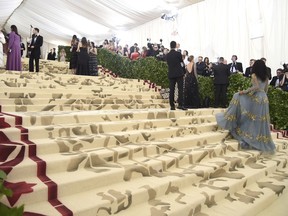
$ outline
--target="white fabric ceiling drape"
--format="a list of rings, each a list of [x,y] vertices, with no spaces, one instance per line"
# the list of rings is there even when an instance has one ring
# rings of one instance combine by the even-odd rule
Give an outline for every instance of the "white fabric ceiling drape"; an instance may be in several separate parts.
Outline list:
[[[190,54],[208,56],[212,61],[221,55],[230,62],[231,55],[236,54],[246,68],[250,58],[267,57],[267,65],[271,67],[273,74],[282,61],[288,62],[288,44],[287,39],[288,13],[288,0],[161,0],[62,0],[51,0],[47,1],[33,0],[0,0],[0,24],[9,32],[10,25],[15,24],[24,40],[29,37],[31,26],[40,28],[40,34],[44,36],[45,45],[42,52],[46,53],[52,47],[69,44],[72,35],[85,36],[90,40],[101,42],[106,38],[110,39],[113,35],[119,37],[121,45],[137,43],[142,46],[147,44],[147,38],[151,38],[153,42],[159,43],[159,39],[163,38],[163,42],[168,48],[170,40],[177,40],[181,45],[182,50],[187,49]],[[178,17],[174,22],[161,19],[161,14],[169,11],[169,1],[180,7],[189,6],[178,10]],[[132,30],[125,32],[128,28]]]
[[[182,50],[185,49],[196,57],[199,55],[210,57],[211,60],[215,61],[217,57],[222,56],[230,62],[230,58],[234,54],[238,55],[238,60],[242,62],[244,67],[247,67],[251,58],[259,59],[264,56],[267,60],[267,66],[271,67],[274,75],[277,68],[282,68],[281,64],[284,60],[288,64],[288,14],[288,0],[206,0],[199,3],[180,10],[176,21],[165,21],[159,18],[138,27],[126,33],[123,36],[121,43],[133,44],[135,41],[146,46],[147,38],[151,38],[153,42],[159,43],[159,39],[163,38],[163,44],[168,48],[170,40],[175,40],[180,43]]]
[[[17,8],[4,26],[7,32],[12,24],[17,26],[20,34],[26,37],[30,35],[30,24],[34,27],[38,27],[46,42],[53,44],[68,44],[74,34],[80,37],[85,36],[89,39],[95,41],[103,40],[112,36],[118,31],[125,31],[133,28],[159,17],[163,12],[167,12],[169,5],[174,5],[180,8],[203,0],[182,0],[178,1],[170,0],[96,0],[51,0],[47,1],[33,0],[23,0],[23,3],[19,6],[22,1],[18,0],[0,0],[1,13],[0,18],[2,14],[2,8],[7,7],[7,13],[3,14],[1,26],[5,23],[5,17],[7,20],[9,12],[11,13]]]
[[[23,0],[1,0],[0,3],[0,30],[5,24],[5,23],[10,16],[16,8],[20,5]]]

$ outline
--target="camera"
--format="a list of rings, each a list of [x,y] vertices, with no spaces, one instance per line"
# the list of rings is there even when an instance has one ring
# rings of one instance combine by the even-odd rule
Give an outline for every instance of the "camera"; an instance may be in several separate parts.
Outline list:
[[[288,72],[288,63],[284,63],[283,66],[284,72]]]

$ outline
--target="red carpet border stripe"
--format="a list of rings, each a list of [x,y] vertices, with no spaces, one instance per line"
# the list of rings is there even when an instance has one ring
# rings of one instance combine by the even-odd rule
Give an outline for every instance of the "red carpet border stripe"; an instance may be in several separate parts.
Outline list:
[[[37,176],[48,188],[48,200],[51,205],[60,213],[64,216],[72,216],[73,212],[65,206],[58,200],[57,196],[57,192],[58,188],[56,183],[51,180],[46,174],[46,162],[37,156],[36,144],[30,141],[28,135],[28,129],[22,127],[22,117],[7,113],[2,113],[0,108],[1,114],[14,117],[15,119],[15,127],[21,131],[21,140],[28,145],[29,152],[28,153],[30,159],[34,161],[37,165]],[[20,163],[24,158],[25,146],[20,143],[11,142],[4,133],[1,133],[0,137],[6,137],[5,142],[9,143],[23,146],[20,152],[15,159],[4,164],[0,166],[0,168],[4,170],[8,173],[12,170],[14,166]],[[41,216],[41,214],[30,213],[25,211],[24,216]],[[19,160],[20,157],[22,160]]]

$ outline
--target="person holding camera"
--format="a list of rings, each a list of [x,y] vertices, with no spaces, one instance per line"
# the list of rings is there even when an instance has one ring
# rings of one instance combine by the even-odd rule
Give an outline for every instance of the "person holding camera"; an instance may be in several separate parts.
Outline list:
[[[270,85],[276,88],[280,87],[280,83],[284,75],[284,71],[280,68],[279,67],[276,71],[276,76],[273,76],[272,81],[271,79]]]
[[[280,88],[281,86],[282,90],[288,92],[288,72],[287,70],[284,74],[284,75],[280,83]]]

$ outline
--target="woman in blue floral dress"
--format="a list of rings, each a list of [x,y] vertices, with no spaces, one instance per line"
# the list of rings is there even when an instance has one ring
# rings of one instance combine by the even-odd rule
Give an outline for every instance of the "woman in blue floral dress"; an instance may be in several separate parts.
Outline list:
[[[272,139],[270,131],[269,100],[266,93],[268,89],[268,76],[267,76],[265,63],[258,59],[254,64],[252,70],[252,86],[246,90],[235,93],[227,110],[223,113],[216,114],[216,119],[218,124],[221,128],[229,130],[232,136],[239,141],[241,148],[248,149],[256,149],[265,152],[273,153],[275,149],[275,145]]]

